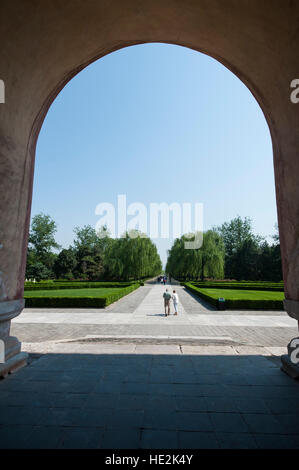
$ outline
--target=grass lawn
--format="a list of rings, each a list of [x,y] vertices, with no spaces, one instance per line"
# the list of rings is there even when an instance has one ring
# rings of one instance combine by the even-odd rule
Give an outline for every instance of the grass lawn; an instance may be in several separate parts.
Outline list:
[[[121,292],[124,288],[83,288],[77,289],[66,289],[60,290],[62,289],[52,290],[26,290],[24,293],[24,298],[35,297],[91,297],[95,298],[100,297],[105,297],[110,294],[116,294]]]
[[[185,283],[185,287],[191,292],[207,301],[216,307],[219,307],[218,302],[219,298],[225,298],[225,309],[230,310],[284,310],[283,299],[284,301],[284,292],[279,291],[243,289],[237,288],[238,289],[214,288],[211,287],[207,288],[196,286],[191,283]]]
[[[211,297],[215,299],[222,297],[228,300],[284,300],[284,292],[267,291],[257,290],[218,289],[208,288],[207,289],[199,288],[199,291],[206,295]]]
[[[140,287],[139,282],[125,287],[110,287],[88,288],[53,289],[37,290],[25,290],[24,294],[25,302],[25,306],[29,308],[104,308]]]

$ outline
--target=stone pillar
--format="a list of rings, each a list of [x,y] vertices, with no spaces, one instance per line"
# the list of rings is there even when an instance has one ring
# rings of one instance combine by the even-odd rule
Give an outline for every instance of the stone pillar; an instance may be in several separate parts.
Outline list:
[[[20,314],[24,306],[24,300],[13,300],[11,301],[4,301],[0,303],[0,339],[4,348],[4,362],[0,362],[0,377],[5,377],[7,374],[15,371],[26,364],[28,355],[27,353],[21,352],[21,344],[16,337],[10,336],[10,320]]]
[[[281,356],[281,360],[282,364],[281,369],[293,378],[295,379],[299,379],[299,337],[294,337],[289,343],[287,347],[287,354]],[[299,315],[299,301],[286,300],[284,301],[285,309],[290,317],[298,319]],[[299,319],[298,321],[298,332],[299,330]]]

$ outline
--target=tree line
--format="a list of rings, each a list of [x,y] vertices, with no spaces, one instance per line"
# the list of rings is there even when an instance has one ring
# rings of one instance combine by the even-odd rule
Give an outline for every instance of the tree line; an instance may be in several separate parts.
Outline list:
[[[197,250],[191,250],[185,249],[184,242],[191,239],[184,236],[176,240],[168,253],[166,271],[175,278],[183,280],[191,279],[195,280],[214,279],[261,280],[278,281],[282,280],[282,273],[280,247],[277,226],[276,229],[277,233],[272,236],[273,242],[269,243],[262,237],[253,233],[252,222],[248,217],[242,218],[238,216],[230,221],[203,233],[203,246]]]
[[[41,213],[33,217],[30,230],[27,257],[26,278],[39,280],[54,279],[66,279],[70,280],[77,279],[94,281],[95,280],[113,280],[126,281],[155,276],[161,273],[162,265],[156,246],[148,237],[137,230],[124,234],[123,238],[112,239],[104,226],[99,233],[89,225],[82,227],[75,227],[74,231],[75,237],[72,245],[66,249],[61,249],[54,238],[57,228],[55,221],[49,216]]]

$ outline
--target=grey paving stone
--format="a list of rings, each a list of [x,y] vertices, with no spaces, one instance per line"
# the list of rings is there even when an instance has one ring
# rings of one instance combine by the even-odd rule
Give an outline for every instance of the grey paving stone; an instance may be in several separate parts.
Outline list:
[[[236,373],[222,374],[218,374],[218,381],[214,382],[217,383],[228,384],[228,385],[232,384],[241,386],[249,384],[248,379],[245,373],[240,373],[234,372]],[[244,372],[243,366],[242,368],[242,372]]]
[[[175,410],[176,408],[176,403],[175,398],[174,396],[164,395],[152,395],[154,396],[149,395],[148,400],[146,403],[145,410],[152,410],[157,411],[161,410],[167,412],[171,412]]]
[[[177,429],[187,431],[214,431],[211,423],[209,414],[204,412],[180,412],[180,411],[176,413]]]
[[[0,425],[37,425],[41,423],[45,416],[47,409],[43,408],[25,407],[0,406]]]
[[[184,449],[219,449],[219,444],[217,438],[215,434],[211,432],[193,432],[179,431],[178,436],[179,444],[179,448]]]
[[[275,435],[263,434],[259,434],[254,436],[258,446],[261,449],[299,449],[299,435],[295,436],[285,435]]]
[[[143,422],[144,416],[144,410],[133,410],[121,409],[113,410],[107,420],[107,428],[123,429],[136,428],[140,428]]]
[[[238,412],[238,409],[236,404],[234,400],[226,397],[204,397],[206,409],[209,412],[220,412],[233,413]]]
[[[212,430],[216,432],[222,432],[243,433],[249,433],[249,428],[243,418],[241,414],[231,413],[208,413],[212,423]]]
[[[257,414],[251,413],[253,414],[242,414],[244,420],[247,424],[250,432],[257,434],[257,433],[266,434],[287,434],[286,426],[278,420],[275,416],[267,414]]]
[[[256,449],[257,445],[254,436],[250,434],[246,433],[221,433],[217,432],[216,434],[218,442],[219,442],[220,448],[225,449]]]
[[[202,374],[196,374],[194,377],[193,381],[192,382],[192,378],[190,382],[187,380],[189,379],[185,379],[185,383],[192,383],[206,385],[214,385],[219,383],[220,382],[221,383],[220,379],[219,381],[219,376],[220,375],[212,373],[214,374],[200,373]]]
[[[271,413],[271,411],[267,404],[265,400],[260,398],[246,398],[248,399],[242,398],[235,398],[234,402],[238,411],[244,413],[260,413],[267,414]]]
[[[128,394],[133,393],[131,394],[146,395],[150,394],[150,388],[148,384],[146,383],[135,383],[132,382],[128,383],[124,383],[120,391],[121,393]]]
[[[96,449],[101,447],[103,442],[104,429],[94,428],[61,428],[61,440],[58,448],[65,449]]]
[[[267,406],[273,414],[294,414],[294,412],[297,416],[299,413],[299,400],[296,398],[281,399],[277,398],[270,398],[272,399],[266,398],[265,402]]]
[[[48,427],[41,426],[37,426],[39,427],[34,427],[28,439],[26,449],[54,449],[58,448],[61,442],[62,436],[62,432],[60,427],[52,426],[46,426]]]
[[[23,339],[40,342],[49,339],[63,339],[98,334],[120,335],[213,336],[229,336],[245,346],[229,346],[197,347],[197,353],[185,346],[172,345],[172,349],[165,345],[143,347],[143,354],[136,354],[135,345],[95,345],[91,355],[87,345],[76,343],[60,345],[61,352],[45,354],[32,362],[30,366],[0,383],[0,435],[6,431],[8,448],[12,443],[15,430],[18,447],[25,447],[32,431],[31,443],[38,447],[93,448],[106,446],[110,448],[135,448],[139,446],[150,448],[181,448],[185,447],[204,448],[254,448],[256,443],[261,447],[296,448],[299,434],[298,425],[298,384],[280,372],[278,363],[272,357],[276,350],[270,350],[267,358],[263,346],[285,346],[296,329],[288,326],[284,314],[239,312],[233,314],[208,311],[206,307],[181,289],[180,298],[185,314],[168,318],[168,324],[164,318],[148,317],[145,307],[150,287],[134,293],[95,315],[89,312],[74,313],[77,323],[13,323],[12,328]],[[108,313],[114,316],[105,323],[81,324],[83,316],[100,321],[100,315]],[[247,321],[259,326],[241,326],[242,321]],[[285,322],[283,328],[274,326],[277,321]],[[249,348],[247,352],[241,351],[245,347]],[[48,431],[49,439],[45,443]]]
[[[116,428],[114,429],[107,429],[104,433],[103,440],[101,444],[101,448],[106,449],[139,449],[141,445],[141,429],[136,428],[132,428],[122,429]]]
[[[86,400],[85,403],[86,408],[93,408],[102,409],[111,408],[111,409],[116,407],[116,404],[119,408],[119,395],[115,393],[111,392],[113,393],[93,393],[88,395]]]
[[[178,449],[178,434],[176,431],[164,430],[150,430],[146,429],[142,430],[141,439],[141,448],[148,449]]]
[[[33,426],[15,425],[11,424],[9,425],[0,426],[0,449],[26,449],[28,441],[32,432]]]
[[[202,397],[184,397],[178,396],[180,397],[175,397],[176,407],[178,411],[192,411],[196,412],[201,411],[208,411],[208,408],[206,399]]]
[[[155,396],[159,395],[170,396],[174,396],[176,393],[176,386],[175,384],[163,383],[153,383],[155,384],[150,384],[147,386],[148,392],[151,395],[155,395]]]
[[[76,425],[76,421],[80,423],[79,426],[88,427],[103,427],[107,426],[108,421],[113,411],[112,409],[96,409],[92,408],[92,409],[85,408],[82,412],[80,417],[71,413],[70,416],[70,422]]]
[[[293,413],[291,414],[286,414],[276,415],[275,418],[279,423],[282,429],[281,435],[282,434],[295,434],[299,435],[299,424],[298,415],[297,415]]]
[[[149,399],[149,395],[142,395],[124,394],[120,394],[119,398],[115,407],[116,408],[120,410],[144,410],[144,409],[149,407],[148,405]]]
[[[166,430],[177,430],[177,423],[175,410],[165,410],[157,409],[155,410],[145,410],[144,414],[144,418],[143,422],[142,427],[147,429]]]
[[[32,404],[35,406],[42,406],[40,407],[46,406],[54,408],[81,408],[85,406],[89,395],[85,393],[45,393],[47,394],[39,395],[39,399],[38,399]]]

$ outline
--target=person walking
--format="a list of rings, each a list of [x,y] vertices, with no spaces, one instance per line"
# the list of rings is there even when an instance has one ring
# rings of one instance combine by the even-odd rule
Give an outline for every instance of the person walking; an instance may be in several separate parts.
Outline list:
[[[166,289],[166,290],[163,294],[164,301],[165,315],[165,316],[170,315],[170,305],[171,295],[168,291],[168,289]]]
[[[178,313],[178,306],[179,300],[178,295],[175,290],[173,290],[172,300],[173,300],[174,310],[174,312],[175,310],[174,315],[177,315]]]

